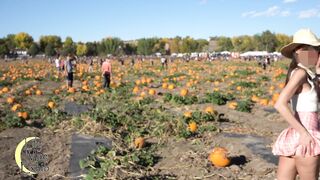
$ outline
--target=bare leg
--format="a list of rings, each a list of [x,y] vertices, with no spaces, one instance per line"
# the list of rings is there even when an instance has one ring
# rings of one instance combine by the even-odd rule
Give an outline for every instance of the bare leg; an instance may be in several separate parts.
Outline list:
[[[294,180],[297,174],[296,166],[295,163],[296,163],[294,158],[290,157],[283,156],[279,156],[279,162],[277,174],[277,180]]]
[[[315,156],[313,157],[304,157],[306,158],[300,157],[295,157],[297,170],[299,174],[301,180],[317,180],[319,175],[319,156]]]

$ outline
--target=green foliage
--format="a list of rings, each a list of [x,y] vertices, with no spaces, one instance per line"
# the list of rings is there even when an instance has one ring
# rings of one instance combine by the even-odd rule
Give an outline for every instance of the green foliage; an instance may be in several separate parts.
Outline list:
[[[247,88],[256,88],[257,87],[257,83],[253,82],[248,82],[242,81],[238,82],[240,81],[237,82],[232,85],[237,86],[239,86]]]
[[[243,101],[238,101],[238,105],[236,109],[237,111],[246,112],[251,112],[251,111],[253,104],[250,100],[241,100]]]
[[[4,118],[4,123],[5,123],[7,127],[23,127],[24,124],[21,118],[20,118],[15,114],[10,112],[9,114],[8,112]]]
[[[80,160],[79,163],[81,169],[89,168],[88,174],[86,175],[85,179],[103,179],[108,177],[109,173],[113,172],[115,167],[135,168],[136,170],[140,165],[140,168],[145,168],[153,166],[157,162],[157,157],[152,154],[156,151],[154,146],[148,148],[144,148],[140,150],[137,150],[125,152],[121,152],[115,149],[116,148],[109,149],[105,147],[101,146],[96,150],[92,151],[90,155],[84,159]]]
[[[45,55],[50,57],[55,55],[56,53],[56,52],[53,45],[50,43],[49,45],[48,43],[45,49]]]
[[[217,47],[218,45],[217,51],[229,51],[234,49],[232,48],[234,48],[232,43],[231,38],[225,37],[219,37],[217,41]]]
[[[106,38],[102,40],[100,46],[100,54],[106,55],[110,54],[114,55],[118,55],[122,53],[123,49],[122,50],[123,42],[121,39],[117,38]]]
[[[32,57],[36,56],[39,52],[40,49],[39,48],[37,44],[35,43],[33,43],[28,50],[28,54],[32,56]]]
[[[17,48],[24,49],[24,50],[29,49],[29,48],[32,44],[33,43],[33,39],[32,36],[31,36],[28,34],[24,32],[23,32],[16,34],[14,38],[15,42],[15,43],[17,46]]]
[[[83,56],[87,54],[87,48],[86,44],[80,43],[78,43],[76,47],[76,55],[79,56]]]
[[[208,103],[212,103],[218,105],[224,105],[226,104],[228,100],[230,100],[234,99],[233,95],[229,94],[230,95],[224,95],[219,92],[216,91],[211,93],[206,93],[205,97],[204,102]]]
[[[9,53],[9,49],[6,43],[6,39],[0,39],[0,57],[5,57],[3,56]]]
[[[198,102],[198,100],[197,96],[187,96],[183,97],[179,95],[175,95],[172,97],[172,101],[176,103],[176,104],[185,105],[189,105],[194,104]]]
[[[62,46],[61,38],[58,36],[53,35],[49,35],[47,36],[41,36],[40,39],[40,50],[41,52],[45,52],[45,49],[49,43],[50,44],[52,45],[54,49],[60,49]]]
[[[141,38],[143,39],[139,39],[138,42],[137,49],[137,53],[140,55],[152,55],[150,54],[155,53],[154,48],[154,47],[158,41],[158,39],[154,38]]]
[[[256,74],[256,72],[255,71],[245,70],[236,70],[234,73],[238,74],[242,76],[248,76]]]
[[[73,41],[71,37],[66,37],[65,41],[64,41],[62,50],[61,54],[67,56],[65,55],[72,54],[76,54],[76,45]]]

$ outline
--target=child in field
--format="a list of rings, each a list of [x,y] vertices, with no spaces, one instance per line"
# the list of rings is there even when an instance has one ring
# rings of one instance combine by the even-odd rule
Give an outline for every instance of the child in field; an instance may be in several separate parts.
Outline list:
[[[301,180],[314,180],[318,179],[319,170],[320,140],[320,128],[318,118],[318,99],[319,87],[320,65],[319,50],[320,42],[314,34],[308,29],[302,29],[294,34],[293,42],[283,47],[281,50],[282,55],[292,59],[291,63],[289,67],[285,86],[280,94],[278,99],[274,106],[277,111],[281,114],[290,125],[291,126],[281,132],[273,146],[272,153],[279,156],[279,161],[277,175],[277,180],[291,179],[295,179],[297,174],[299,174]],[[288,104],[289,100],[291,105],[292,111],[289,108]],[[316,74],[309,68],[315,68]]]

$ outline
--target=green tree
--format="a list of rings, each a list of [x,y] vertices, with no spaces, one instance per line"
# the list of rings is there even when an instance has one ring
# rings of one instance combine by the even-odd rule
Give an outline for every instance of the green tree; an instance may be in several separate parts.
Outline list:
[[[54,45],[50,43],[48,44],[47,45],[45,49],[45,55],[49,57],[51,57],[55,55],[56,53],[55,48],[54,50]]]
[[[0,39],[0,57],[4,57],[5,55],[9,53],[9,49],[6,44],[6,39]]]
[[[276,50],[278,42],[276,37],[275,34],[271,33],[268,29],[267,31],[264,31],[261,36],[261,41],[262,49],[260,50],[265,50],[269,52],[272,52]]]
[[[277,46],[276,50],[279,51],[280,51],[280,48],[290,43],[291,41],[292,43],[292,37],[288,36],[284,34],[276,34],[276,38],[278,43]]]
[[[137,53],[140,55],[151,55],[153,53],[154,47],[157,42],[157,39],[155,38],[141,38],[143,39],[139,39],[138,42],[137,49]]]
[[[101,45],[103,46],[104,54],[120,55],[119,54],[121,53],[123,44],[122,40],[118,38],[106,38],[101,41]]]
[[[97,51],[97,43],[95,42],[91,43],[93,42],[88,42],[85,44],[87,48],[87,51],[86,56],[96,56],[98,54]]]
[[[243,36],[234,37],[232,38],[232,42],[234,49],[234,51],[244,52],[246,51],[250,51],[254,50],[253,39],[252,37],[245,35]]]
[[[191,38],[188,36],[182,39],[182,40],[180,52],[184,53],[188,53],[195,52],[198,50],[198,42],[192,38]]]
[[[17,46],[17,47],[25,50],[29,48],[32,44],[33,43],[33,39],[32,36],[31,36],[28,34],[24,32],[22,32],[17,34],[16,34],[14,38],[15,43]]]
[[[66,37],[65,41],[64,41],[62,50],[61,54],[63,55],[74,54],[76,53],[76,46],[71,37]]]
[[[86,44],[80,43],[77,44],[76,52],[77,56],[83,56],[87,54],[87,48]]]
[[[128,55],[132,55],[137,53],[137,46],[135,44],[131,43],[128,43],[124,44],[124,45],[123,49],[125,54]]]
[[[203,52],[208,51],[208,47],[209,43],[207,40],[203,39],[198,39],[197,42],[198,46],[196,51],[199,52]]]
[[[28,54],[32,56],[33,57],[34,57],[38,54],[40,49],[38,45],[35,43],[33,43],[28,50]]]
[[[234,48],[232,43],[231,38],[227,37],[222,37],[224,36],[220,37],[219,37],[217,41],[217,51],[232,51]]]
[[[14,51],[16,47],[15,39],[15,35],[13,34],[9,34],[5,39],[5,43],[7,47],[9,50],[10,51]]]
[[[41,36],[40,39],[40,50],[41,52],[45,52],[45,49],[48,44],[51,44],[54,48],[55,50],[60,51],[62,47],[62,45],[61,38],[58,36],[52,35],[48,35],[46,36]]]
[[[170,52],[173,53],[177,53],[181,52],[180,48],[182,43],[182,38],[178,36],[177,36],[174,38],[169,40],[169,44]]]

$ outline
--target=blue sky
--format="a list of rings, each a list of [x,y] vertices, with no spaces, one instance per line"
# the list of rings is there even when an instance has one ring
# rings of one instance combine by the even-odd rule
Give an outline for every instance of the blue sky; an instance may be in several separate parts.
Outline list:
[[[136,39],[144,37],[174,37],[178,35],[183,37],[188,35],[195,38],[203,38],[207,39],[211,36],[222,35],[231,37],[241,35],[252,35],[268,29],[273,32],[291,35],[300,28],[311,28],[320,38],[320,1],[316,0],[206,0],[0,0],[0,37],[4,37],[8,34],[22,32],[27,32],[37,41],[41,35],[59,35],[63,40],[66,36],[70,36],[76,41],[98,41],[108,36],[118,37],[124,40]]]

